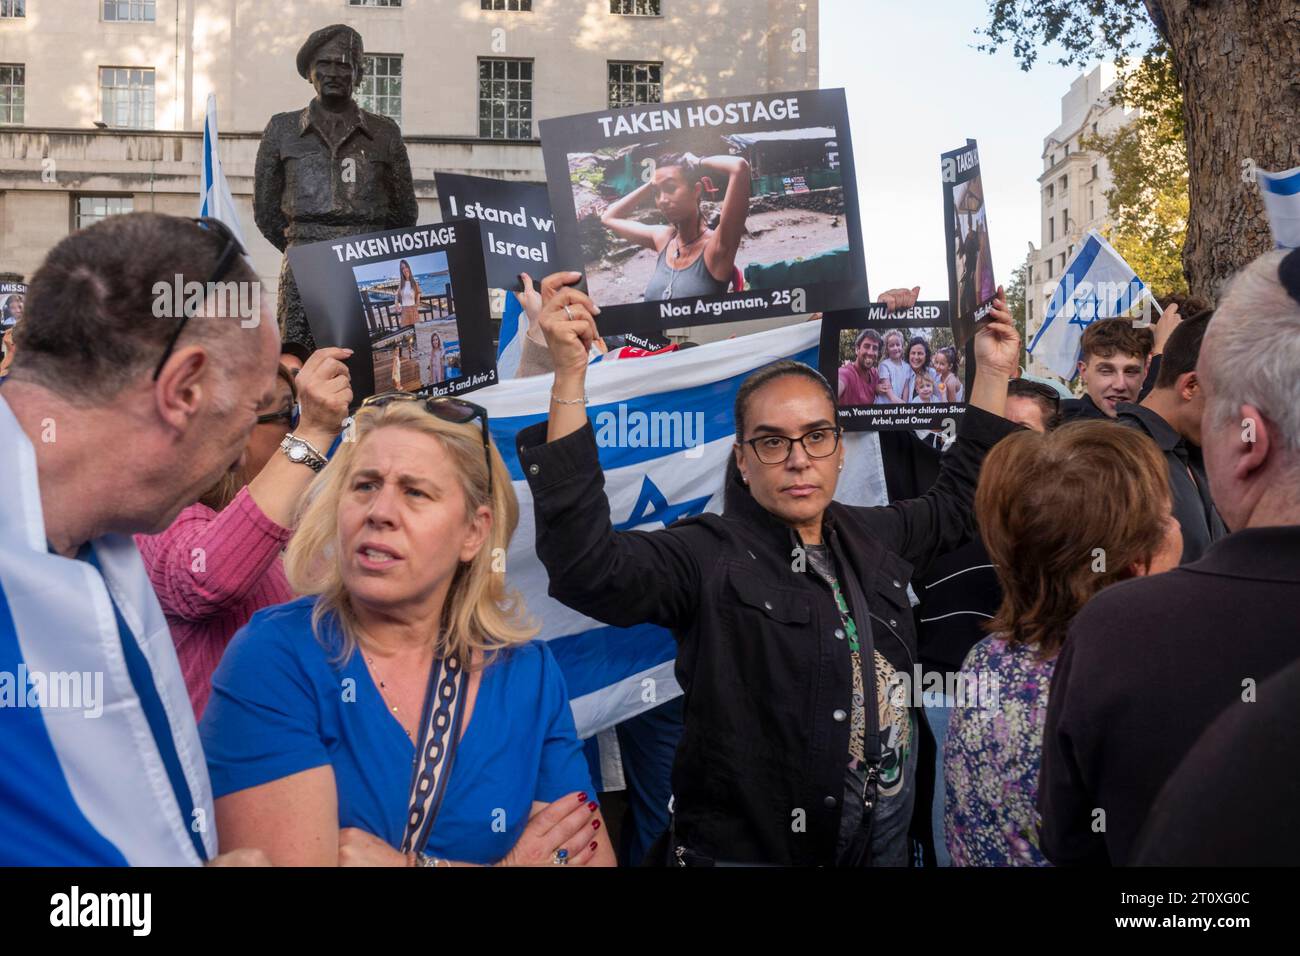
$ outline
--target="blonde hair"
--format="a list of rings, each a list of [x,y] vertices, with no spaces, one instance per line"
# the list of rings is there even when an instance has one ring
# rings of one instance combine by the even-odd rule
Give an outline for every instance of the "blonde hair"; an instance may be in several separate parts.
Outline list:
[[[344,642],[336,661],[345,661],[356,648],[360,629],[342,574],[342,558],[338,546],[338,508],[353,476],[358,449],[380,428],[400,427],[435,437],[447,453],[460,480],[469,520],[481,506],[488,506],[492,517],[491,531],[473,559],[458,566],[443,606],[435,652],[440,657],[455,655],[468,667],[481,655],[484,664],[496,650],[528,641],[537,632],[518,593],[507,589],[503,573],[493,568],[498,555],[503,557],[518,523],[518,504],[508,471],[494,445],[490,450],[493,492],[489,501],[487,468],[479,423],[453,424],[428,413],[422,401],[395,401],[381,407],[362,408],[355,417],[351,439],[341,442],[330,464],[315,479],[304,496],[295,533],[285,553],[284,566],[290,586],[299,594],[318,596],[312,615],[313,634],[324,644],[323,627],[327,616],[336,618]]]

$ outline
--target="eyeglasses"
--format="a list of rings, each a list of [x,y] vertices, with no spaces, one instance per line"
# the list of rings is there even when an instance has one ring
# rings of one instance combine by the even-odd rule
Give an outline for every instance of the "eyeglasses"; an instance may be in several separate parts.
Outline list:
[[[291,429],[296,428],[300,417],[300,405],[295,404],[290,407],[276,412],[256,416],[256,424],[270,424],[283,422]]]
[[[389,391],[364,399],[360,408],[381,408],[393,402],[406,401],[421,402],[425,410],[442,420],[455,424],[469,424],[477,418],[481,420],[483,445],[488,478],[487,492],[490,499],[493,491],[490,445],[489,414],[485,408],[474,403],[460,399],[445,397],[435,397],[425,398],[413,393]]]
[[[815,429],[795,438],[778,435],[767,435],[748,440],[742,443],[750,446],[761,463],[775,465],[787,461],[796,442],[800,444],[808,458],[819,459],[828,457],[834,453],[838,447],[842,428],[837,426],[832,428],[821,428]]]
[[[221,281],[236,262],[238,256],[246,256],[247,252],[228,226],[219,220],[211,217],[199,217],[191,220],[203,228],[211,229],[225,240],[225,245],[210,276],[204,286],[205,293],[214,283]],[[192,315],[191,310],[185,309],[155,369],[152,377],[153,381],[157,381],[166,362],[174,350],[179,338]]]

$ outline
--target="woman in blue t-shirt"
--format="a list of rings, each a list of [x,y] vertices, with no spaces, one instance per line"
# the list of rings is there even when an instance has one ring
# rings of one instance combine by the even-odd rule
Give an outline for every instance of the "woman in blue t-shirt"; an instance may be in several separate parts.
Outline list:
[[[354,432],[311,486],[284,564],[291,586],[305,598],[257,613],[234,638],[213,678],[213,696],[200,726],[214,791],[220,847],[260,847],[276,865],[450,865],[615,864],[573,723],[565,682],[547,646],[533,639],[517,596],[507,593],[500,565],[519,516],[507,469],[488,439],[486,412],[472,403],[391,393],[372,399],[357,413]]]

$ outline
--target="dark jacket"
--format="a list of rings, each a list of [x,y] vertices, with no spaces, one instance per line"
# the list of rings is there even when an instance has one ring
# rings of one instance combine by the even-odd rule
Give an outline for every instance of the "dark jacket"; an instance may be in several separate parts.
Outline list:
[[[1093,401],[1090,396],[1085,393],[1081,398],[1063,400],[1060,405],[1060,413],[1062,422],[1066,422],[1083,419],[1110,420],[1110,416],[1106,415]]]
[[[677,842],[718,860],[805,865],[832,863],[835,857],[849,744],[850,654],[833,598],[814,576],[796,570],[799,540],[792,530],[758,505],[743,485],[733,481],[726,490],[723,515],[707,514],[677,522],[666,530],[614,532],[591,425],[553,443],[545,443],[545,422],[518,434],[519,458],[534,496],[538,555],[548,571],[551,595],[566,605],[609,625],[626,627],[648,622],[671,629],[679,645],[675,674],[685,693],[685,729],[672,772]],[[906,587],[913,571],[961,543],[973,531],[972,499],[981,461],[991,445],[1016,427],[1003,419],[970,407],[935,488],[922,497],[875,508],[829,506],[823,536],[844,570],[859,582],[869,618],[876,648],[896,669],[910,674],[918,652]]]
[[[1160,574],[1115,584],[1094,597],[1075,618],[1054,672],[1046,718],[1038,801],[1041,817],[1041,848],[1053,864],[1128,864],[1136,838],[1162,787],[1194,743],[1220,713],[1300,655],[1300,525],[1242,530],[1215,543],[1200,561]]]
[[[1181,564],[1199,560],[1211,544],[1227,535],[1227,530],[1212,501],[1200,447],[1188,442],[1157,413],[1140,405],[1121,403],[1117,410],[1119,423],[1147,434],[1161,450],[1167,462],[1173,502],[1173,513],[1182,528],[1183,548]]]

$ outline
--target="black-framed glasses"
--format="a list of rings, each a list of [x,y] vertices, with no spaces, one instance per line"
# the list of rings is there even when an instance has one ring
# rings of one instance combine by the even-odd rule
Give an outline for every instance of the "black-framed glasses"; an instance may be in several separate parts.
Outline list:
[[[426,411],[443,420],[455,424],[469,424],[477,418],[481,420],[482,436],[488,479],[487,492],[490,500],[493,490],[489,419],[488,411],[484,407],[462,399],[447,397],[424,397],[414,393],[389,391],[366,398],[361,404],[361,408],[381,408],[393,402],[404,401],[421,402]]]
[[[203,286],[205,295],[212,284],[220,281],[227,275],[239,256],[246,256],[247,252],[228,226],[219,220],[211,217],[198,217],[191,220],[203,228],[211,229],[225,240],[225,245],[210,276]],[[193,312],[187,308],[182,311],[180,319],[153,373],[152,380],[157,381],[166,362],[174,350],[177,343]]]
[[[834,453],[838,447],[842,430],[839,426],[814,429],[800,436],[793,438],[781,435],[766,435],[741,442],[750,446],[761,463],[771,465],[784,463],[789,457],[796,442],[800,444],[808,458],[819,459],[828,457]]]
[[[260,425],[264,424],[283,423],[290,429],[296,428],[300,417],[300,405],[296,403],[289,407],[278,411],[257,416],[256,423]]]

